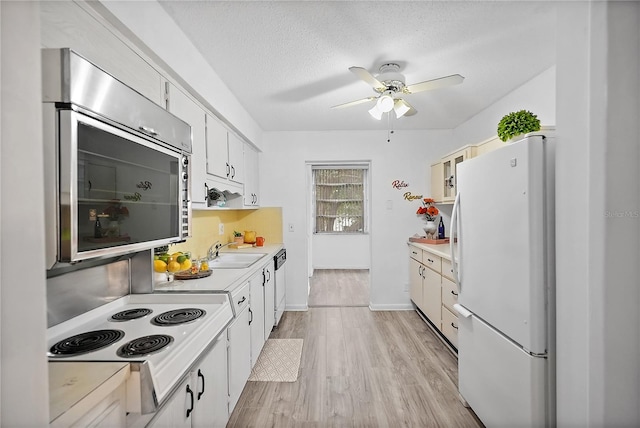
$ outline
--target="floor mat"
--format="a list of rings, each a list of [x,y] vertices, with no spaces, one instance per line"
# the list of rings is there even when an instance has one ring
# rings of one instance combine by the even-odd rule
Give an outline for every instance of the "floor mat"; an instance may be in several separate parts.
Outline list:
[[[263,348],[248,380],[253,381],[293,382],[297,381],[300,364],[303,345],[303,339],[268,339]]]

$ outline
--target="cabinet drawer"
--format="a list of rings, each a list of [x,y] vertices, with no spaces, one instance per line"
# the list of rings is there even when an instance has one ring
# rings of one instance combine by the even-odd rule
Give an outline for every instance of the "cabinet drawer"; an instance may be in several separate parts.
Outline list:
[[[421,263],[422,263],[423,259],[423,251],[411,245],[409,245],[409,256],[415,260]]]
[[[452,281],[444,277],[442,279],[442,304],[446,307],[453,312],[454,311],[453,306],[457,302],[458,298],[458,288],[456,284]]]
[[[249,283],[246,283],[238,288],[232,292],[231,297],[232,303],[234,307],[236,317],[242,310],[246,306],[248,306],[249,302],[250,290]]]
[[[450,310],[443,306],[442,311],[442,328],[441,330],[445,337],[457,348],[458,346],[457,342],[458,334],[458,320],[456,316]]]
[[[453,281],[454,279],[453,273],[452,262],[449,260],[443,258],[442,261],[442,275],[448,278]]]
[[[436,272],[440,273],[441,271],[441,267],[442,261],[441,257],[433,255],[433,254],[428,252],[424,252],[423,256],[422,261],[423,264]]]

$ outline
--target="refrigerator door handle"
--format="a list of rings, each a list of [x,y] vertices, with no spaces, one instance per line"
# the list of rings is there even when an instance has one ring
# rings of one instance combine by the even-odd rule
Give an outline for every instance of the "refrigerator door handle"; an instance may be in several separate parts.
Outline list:
[[[455,257],[455,248],[454,250],[455,236],[457,233],[458,237],[458,246],[463,245],[460,237],[458,225],[460,193],[458,192],[456,195],[452,211],[450,229],[451,233],[450,240],[450,252],[452,264],[453,274],[454,279],[459,288],[459,292],[462,292],[462,287],[458,273],[457,264]]]

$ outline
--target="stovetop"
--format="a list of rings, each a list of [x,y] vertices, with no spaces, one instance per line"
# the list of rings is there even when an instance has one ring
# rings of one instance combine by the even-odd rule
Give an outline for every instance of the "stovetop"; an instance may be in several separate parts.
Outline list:
[[[227,294],[163,293],[159,294],[138,294],[128,295],[48,329],[47,334],[47,347],[50,361],[92,361],[127,362],[146,365],[151,375],[152,389],[156,403],[162,401],[200,355],[233,318],[231,305]],[[109,343],[99,349],[92,350],[98,341],[106,338]],[[82,353],[68,355],[68,348],[81,348]]]

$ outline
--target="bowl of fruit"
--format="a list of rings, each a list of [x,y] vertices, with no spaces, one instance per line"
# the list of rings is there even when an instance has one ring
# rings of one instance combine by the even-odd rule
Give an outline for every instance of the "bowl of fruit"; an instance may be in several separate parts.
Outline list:
[[[156,274],[156,282],[169,282],[174,279],[193,279],[202,278],[211,275],[212,271],[208,267],[206,261],[202,263],[196,260],[192,260],[190,252],[177,252],[170,254],[166,253],[154,254],[154,271]]]

